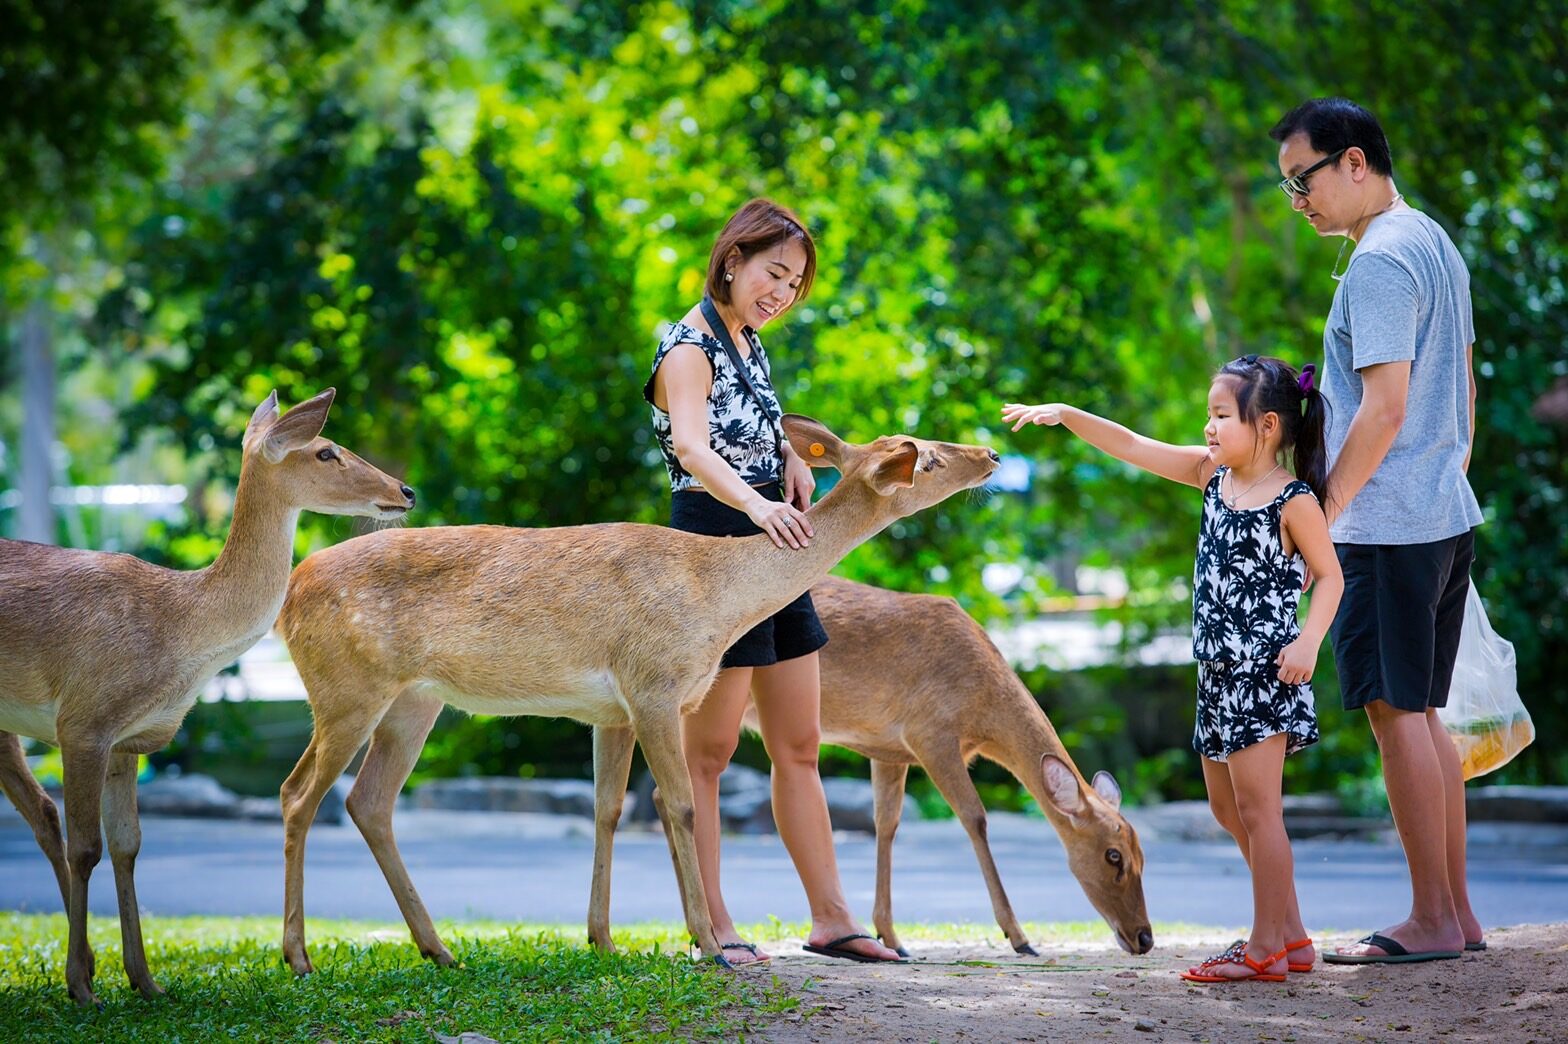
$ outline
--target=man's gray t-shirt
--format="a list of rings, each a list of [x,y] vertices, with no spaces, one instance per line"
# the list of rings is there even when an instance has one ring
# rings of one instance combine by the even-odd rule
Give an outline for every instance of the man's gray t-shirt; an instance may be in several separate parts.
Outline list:
[[[1331,406],[1326,442],[1330,467],[1337,460],[1364,394],[1360,369],[1383,362],[1412,362],[1404,422],[1381,465],[1333,524],[1330,534],[1337,544],[1418,544],[1451,538],[1481,523],[1483,517],[1462,467],[1470,445],[1468,348],[1474,340],[1468,269],[1443,228],[1419,211],[1401,208],[1375,218],[1357,245],[1346,273],[1335,294],[1324,333],[1325,357],[1322,391]]]

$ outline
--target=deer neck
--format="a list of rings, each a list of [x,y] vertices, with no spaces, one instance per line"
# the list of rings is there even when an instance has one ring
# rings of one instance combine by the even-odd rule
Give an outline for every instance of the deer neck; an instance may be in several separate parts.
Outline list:
[[[229,533],[222,550],[213,564],[198,574],[199,604],[209,628],[206,639],[212,642],[261,637],[276,617],[284,597],[292,564],[293,538],[301,509],[279,494],[247,461],[242,467]]]
[[[1014,681],[1021,696],[1019,703],[1025,712],[1006,722],[1006,728],[998,729],[989,739],[984,753],[1006,769],[1023,784],[1065,844],[1070,846],[1075,833],[1071,818],[1058,811],[1049,799],[1041,760],[1043,755],[1052,754],[1070,766],[1087,790],[1087,785],[1043,711],[1027,688],[1015,676]]]
[[[744,619],[748,628],[785,606],[824,576],[853,549],[893,521],[879,510],[872,493],[862,487],[842,482],[807,513],[815,534],[805,549],[778,548],[766,534],[724,541],[718,550],[723,563],[714,573],[724,581],[708,602],[719,619]]]

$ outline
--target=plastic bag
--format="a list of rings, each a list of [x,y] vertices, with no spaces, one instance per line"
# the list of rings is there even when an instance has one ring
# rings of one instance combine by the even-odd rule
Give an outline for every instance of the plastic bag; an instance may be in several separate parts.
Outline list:
[[[1493,631],[1473,583],[1468,590],[1461,635],[1447,705],[1438,709],[1438,717],[1456,745],[1466,780],[1488,773],[1508,763],[1536,737],[1533,723],[1517,692],[1516,660],[1513,645]]]

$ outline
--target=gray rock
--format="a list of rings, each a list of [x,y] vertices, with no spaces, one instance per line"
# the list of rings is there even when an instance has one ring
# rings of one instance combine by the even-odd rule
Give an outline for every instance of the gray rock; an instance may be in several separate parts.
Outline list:
[[[409,797],[409,807],[421,809],[521,812],[582,816],[592,819],[594,812],[594,783],[589,780],[565,779],[525,779],[506,777],[470,777],[466,778],[433,781],[416,789]],[[628,793],[622,815],[624,819],[636,802],[636,795]]]
[[[875,806],[873,785],[869,780],[839,777],[823,778],[823,786],[827,801],[832,825],[835,830],[854,830],[875,833]],[[906,793],[903,800],[902,820],[918,820],[921,816],[917,803]]]
[[[756,835],[776,833],[776,825],[772,814],[770,788],[747,790],[719,796],[719,809],[722,829],[732,833]]]
[[[1466,789],[1467,816],[1470,820],[1542,823],[1568,823],[1568,786],[1513,786],[1493,785]]]
[[[279,823],[282,819],[281,804],[277,798],[254,797],[241,798],[237,812],[239,818],[256,821],[274,821]]]
[[[232,818],[240,814],[241,798],[209,776],[197,774],[185,774],[177,776],[161,776],[140,785],[137,790],[139,813],[144,816],[160,816]]]

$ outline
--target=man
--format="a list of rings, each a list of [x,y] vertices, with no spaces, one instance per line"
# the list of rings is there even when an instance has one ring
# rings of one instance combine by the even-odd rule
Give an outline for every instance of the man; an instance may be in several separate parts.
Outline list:
[[[1325,956],[1333,963],[1389,963],[1450,958],[1485,945],[1467,894],[1464,786],[1459,759],[1435,712],[1447,701],[1473,555],[1473,529],[1483,518],[1466,477],[1474,425],[1473,332],[1468,270],[1447,234],[1432,219],[1406,205],[1395,188],[1387,138],[1373,114],[1346,99],[1329,98],[1307,101],[1283,117],[1270,133],[1280,145],[1281,187],[1319,236],[1342,235],[1355,246],[1334,296],[1325,331],[1324,394],[1332,407],[1326,439],[1331,467],[1325,509],[1343,569],[1345,589],[1332,634],[1345,709],[1364,708],[1379,746],[1390,806],[1407,860],[1414,902],[1408,919]]]

